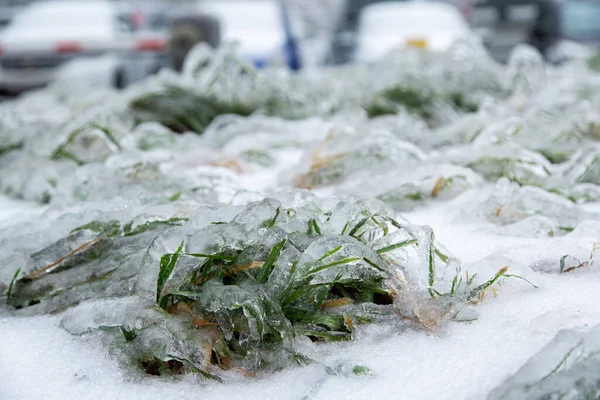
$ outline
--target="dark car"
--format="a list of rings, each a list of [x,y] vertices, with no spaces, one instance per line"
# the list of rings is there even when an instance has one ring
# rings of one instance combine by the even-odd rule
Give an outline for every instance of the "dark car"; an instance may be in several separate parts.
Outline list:
[[[540,51],[547,61],[557,64],[578,56],[594,52],[600,47],[600,0],[571,0],[565,1],[554,0],[538,2],[538,13],[527,41]]]

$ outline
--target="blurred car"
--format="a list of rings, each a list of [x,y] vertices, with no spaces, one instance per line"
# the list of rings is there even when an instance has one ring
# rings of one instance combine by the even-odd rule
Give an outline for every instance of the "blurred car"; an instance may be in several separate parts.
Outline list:
[[[554,0],[540,1],[538,8],[538,14],[530,33],[528,42],[540,51],[547,61],[558,64],[570,59],[587,58],[598,52],[600,48],[600,0],[559,1]]]
[[[147,29],[142,15],[134,9],[123,3],[106,0],[55,0],[34,3],[27,7],[13,19],[7,28],[0,33],[0,91],[7,93],[16,93],[29,89],[43,86],[53,81],[63,66],[71,61],[111,53],[113,63],[103,63],[104,69],[103,73],[108,76],[114,86],[120,88],[158,70],[165,59],[165,39],[161,34]]]
[[[240,54],[249,60],[258,68],[270,65],[285,65],[294,70],[301,68],[296,40],[291,33],[289,24],[284,8],[275,0],[210,0],[199,2],[199,12],[215,17],[220,23],[220,41],[234,41],[238,42]]]
[[[452,6],[458,10],[462,15],[465,21],[469,21],[474,14],[475,6],[475,0],[367,0],[346,0],[346,5],[341,23],[337,28],[331,45],[330,56],[330,62],[334,64],[341,64],[353,61],[353,55],[356,49],[358,32],[359,26],[363,17],[363,12],[369,9],[377,9],[377,7],[389,7],[388,9],[396,8],[396,4],[412,2],[419,3],[425,2],[440,3]],[[491,31],[482,32],[484,39],[487,40]],[[421,20],[422,26],[428,26],[430,22]]]
[[[425,49],[433,51],[443,51],[449,48],[452,43],[461,38],[476,37],[460,12],[455,6],[441,2],[429,2],[410,1],[406,2],[389,2],[372,4],[364,8],[359,18],[356,36],[356,45],[353,60],[360,63],[371,63],[378,60],[391,50],[400,46],[405,47]]]

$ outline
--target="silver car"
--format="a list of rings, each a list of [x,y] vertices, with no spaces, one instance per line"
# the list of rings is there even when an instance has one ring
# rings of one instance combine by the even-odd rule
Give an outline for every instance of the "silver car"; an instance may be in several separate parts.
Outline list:
[[[28,6],[11,21],[7,28],[0,33],[0,91],[6,93],[16,93],[29,89],[43,86],[53,81],[64,65],[74,60],[110,54],[113,61],[108,65],[106,73],[113,86],[121,88],[158,70],[166,61],[166,43],[163,33],[145,29],[144,14],[122,3],[106,0],[54,0],[34,3]]]

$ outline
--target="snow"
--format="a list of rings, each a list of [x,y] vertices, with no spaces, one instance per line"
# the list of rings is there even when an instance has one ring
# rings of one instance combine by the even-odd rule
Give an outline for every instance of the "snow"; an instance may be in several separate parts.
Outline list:
[[[10,199],[4,196],[0,196],[0,228],[5,225],[2,223],[13,224],[20,218],[27,218],[33,214],[40,212],[41,208],[32,203]]]
[[[599,322],[600,305],[597,301],[597,289],[600,284],[600,276],[589,271],[582,271],[560,276],[536,273],[527,275],[540,289],[508,282],[498,290],[498,297],[488,295],[480,305],[480,319],[469,323],[450,323],[433,332],[414,331],[388,332],[373,326],[354,342],[322,345],[320,349],[326,363],[336,364],[365,365],[374,373],[368,377],[327,376],[323,367],[315,365],[302,368],[292,368],[260,380],[246,380],[220,384],[199,385],[190,381],[172,381],[153,378],[134,380],[106,353],[105,348],[97,338],[84,339],[72,336],[59,327],[61,316],[49,316],[0,319],[0,377],[0,390],[3,399],[23,400],[36,398],[55,399],[93,399],[99,397],[196,399],[200,393],[203,398],[250,399],[299,399],[307,395],[315,399],[404,398],[417,399],[481,399],[551,340],[560,329],[594,325]],[[515,268],[539,256],[549,240],[504,237],[478,232],[482,227],[456,222],[457,211],[472,194],[467,192],[454,201],[406,214],[413,223],[430,224],[436,232],[437,238],[466,263],[476,262],[486,257],[509,258]]]

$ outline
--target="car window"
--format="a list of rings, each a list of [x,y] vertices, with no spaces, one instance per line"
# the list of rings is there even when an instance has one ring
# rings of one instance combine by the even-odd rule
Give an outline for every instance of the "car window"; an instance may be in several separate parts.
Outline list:
[[[600,39],[600,2],[594,1],[578,1],[576,2],[567,2],[562,4],[560,8],[561,34],[567,38],[577,40],[596,40]]]
[[[240,36],[247,33],[262,32],[280,32],[283,28],[282,16],[279,8],[276,2],[266,1],[246,3],[245,2],[216,0],[218,1],[200,2],[200,10],[209,14],[215,15],[220,21],[222,26],[223,37],[227,38]]]
[[[365,8],[359,20],[359,30],[364,34],[372,35],[395,34],[406,32],[425,31],[463,32],[468,30],[468,26],[458,11],[451,6],[446,6],[442,4],[430,3],[421,3],[409,2],[407,3],[383,4]]]
[[[87,3],[55,2],[35,4],[16,15],[11,25],[19,27],[35,27],[36,29],[51,28],[55,28],[97,26],[110,26],[112,17],[111,9],[103,4]]]

